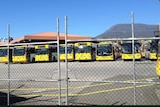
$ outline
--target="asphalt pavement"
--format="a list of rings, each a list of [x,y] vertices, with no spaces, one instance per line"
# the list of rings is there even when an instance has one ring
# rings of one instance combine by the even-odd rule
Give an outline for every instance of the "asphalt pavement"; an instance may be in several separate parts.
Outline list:
[[[160,99],[160,93],[159,80],[157,76],[155,71],[156,61],[135,61],[135,63],[132,61],[123,61],[120,60],[116,61],[102,61],[95,62],[97,61],[89,62],[68,62],[67,69],[68,67],[68,76],[69,82],[66,82],[66,69],[65,71],[66,63],[61,61],[60,74],[58,71],[58,65],[56,62],[44,63],[20,64],[13,64],[9,65],[9,70],[7,64],[0,64],[0,72],[1,70],[0,80],[1,100],[0,101],[6,101],[7,97],[9,83],[8,79],[10,76],[10,94],[13,95],[12,98],[17,98],[16,102],[12,99],[10,103],[12,105],[58,105],[60,100],[59,99],[59,95],[61,95],[61,104],[65,106],[66,98],[66,93],[68,90],[68,104],[71,105],[135,105],[133,104],[142,105],[159,105]],[[59,82],[59,75],[62,76]],[[66,83],[68,83],[68,88],[66,87]],[[62,88],[59,91],[59,85]]]

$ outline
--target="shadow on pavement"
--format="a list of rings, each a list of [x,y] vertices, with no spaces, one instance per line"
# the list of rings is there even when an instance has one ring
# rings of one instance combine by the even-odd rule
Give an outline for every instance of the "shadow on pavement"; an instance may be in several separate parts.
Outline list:
[[[28,100],[34,98],[36,97],[26,98],[22,97],[18,97],[14,95],[10,95],[10,105],[16,103]],[[0,93],[0,105],[7,105],[7,93],[1,92]]]

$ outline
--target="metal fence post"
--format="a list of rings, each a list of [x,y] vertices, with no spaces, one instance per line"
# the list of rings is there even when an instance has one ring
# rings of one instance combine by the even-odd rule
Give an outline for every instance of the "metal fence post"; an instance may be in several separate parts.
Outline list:
[[[134,105],[136,105],[136,79],[135,66],[135,60],[134,47],[134,12],[131,13],[132,19],[132,49],[133,63],[133,74],[134,88]]]
[[[59,31],[59,18],[57,18],[57,55],[58,69],[58,97],[59,101],[58,102],[60,106],[61,104],[61,75],[60,62],[59,48],[59,38],[60,40]]]
[[[68,25],[67,20],[67,16],[65,16],[65,65],[66,79],[66,105],[68,105],[68,63],[67,58],[68,60],[67,47],[67,35],[68,31],[67,33],[68,28],[67,30],[67,23]]]
[[[8,49],[7,53],[8,57],[8,89],[7,100],[7,104],[9,107],[10,103],[10,53],[9,55],[10,51],[9,53],[10,49],[9,50],[10,46],[9,48],[10,36],[10,24],[8,24],[8,30],[7,28],[8,32],[8,47],[7,45]]]

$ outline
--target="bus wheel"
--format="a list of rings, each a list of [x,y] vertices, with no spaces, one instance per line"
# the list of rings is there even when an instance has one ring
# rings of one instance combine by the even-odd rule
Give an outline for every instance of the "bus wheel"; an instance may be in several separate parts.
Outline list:
[[[53,62],[56,61],[55,55],[53,58],[52,56],[52,60]]]
[[[32,63],[34,63],[35,62],[35,58],[32,58]]]
[[[116,60],[116,56],[114,54],[113,59],[114,62]]]

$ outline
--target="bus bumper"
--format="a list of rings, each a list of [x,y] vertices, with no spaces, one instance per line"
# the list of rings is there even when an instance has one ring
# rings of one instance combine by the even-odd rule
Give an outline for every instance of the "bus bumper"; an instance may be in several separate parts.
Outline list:
[[[112,60],[114,60],[114,57],[112,56],[96,56],[96,60],[99,61]]]
[[[28,61],[26,57],[24,56],[13,56],[12,62],[15,63],[27,63]]]
[[[125,60],[133,59],[133,55],[131,54],[122,54],[122,60],[127,59]],[[141,54],[136,54],[135,52],[134,57],[136,59],[141,59]]]
[[[8,57],[0,57],[0,63],[8,63]]]
[[[75,58],[71,55],[68,55],[67,58],[68,61],[73,61],[74,59]],[[60,55],[60,61],[65,61],[66,57],[66,55]]]
[[[156,53],[150,53],[150,57],[148,58],[153,59],[157,59]]]

